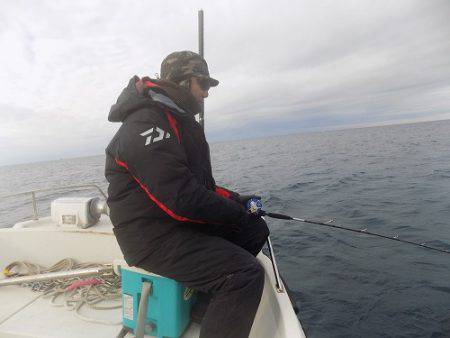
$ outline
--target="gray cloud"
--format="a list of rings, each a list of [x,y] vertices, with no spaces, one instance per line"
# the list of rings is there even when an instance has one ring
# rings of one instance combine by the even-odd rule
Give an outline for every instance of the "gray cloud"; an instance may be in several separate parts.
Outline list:
[[[446,1],[399,1],[285,1],[219,2],[191,1],[160,3],[114,1],[106,3],[99,1],[73,2],[63,1],[5,3],[0,17],[1,83],[0,112],[4,118],[0,127],[2,164],[27,161],[32,157],[47,159],[101,153],[117,126],[105,121],[109,108],[132,74],[154,76],[163,57],[174,50],[197,49],[196,14],[198,8],[205,9],[206,56],[212,72],[221,82],[220,86],[211,90],[207,105],[207,133],[214,140],[329,128],[450,118],[450,39],[450,3]]]

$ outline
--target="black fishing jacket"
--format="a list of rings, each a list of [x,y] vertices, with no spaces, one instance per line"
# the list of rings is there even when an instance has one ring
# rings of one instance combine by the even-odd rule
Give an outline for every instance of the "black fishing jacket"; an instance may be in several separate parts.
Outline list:
[[[109,183],[107,200],[110,211],[110,216],[118,242],[128,263],[134,265],[144,258],[153,250],[157,250],[159,236],[176,235],[176,228],[180,226],[211,227],[237,225],[248,222],[248,215],[242,205],[237,202],[238,194],[216,186],[212,173],[209,150],[202,127],[196,121],[194,116],[198,106],[193,96],[185,89],[171,82],[139,78],[134,76],[111,109],[108,119],[113,122],[122,122],[121,126],[106,149],[105,175]]]

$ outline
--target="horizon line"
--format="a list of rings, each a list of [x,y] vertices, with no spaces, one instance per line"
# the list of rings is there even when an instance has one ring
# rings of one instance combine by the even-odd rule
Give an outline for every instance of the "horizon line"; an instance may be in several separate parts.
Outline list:
[[[232,142],[248,140],[255,140],[270,137],[317,133],[324,132],[342,131],[360,129],[394,126],[414,124],[427,123],[446,121],[450,121],[450,118],[443,118],[445,119],[425,120],[420,120],[400,122],[396,121],[375,123],[360,124],[337,126],[319,128],[314,128],[310,130],[295,131],[286,133],[278,133],[254,136],[211,141],[207,143],[214,144],[219,144],[228,142]],[[104,154],[89,154],[85,155],[50,159],[28,162],[20,162],[5,164],[0,164],[0,167],[20,166],[21,165],[54,162],[59,161],[93,157],[104,156]]]

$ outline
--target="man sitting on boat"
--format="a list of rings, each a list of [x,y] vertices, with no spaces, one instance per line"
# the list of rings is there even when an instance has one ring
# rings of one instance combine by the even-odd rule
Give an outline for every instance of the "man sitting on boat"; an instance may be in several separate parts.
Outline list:
[[[218,85],[218,81],[210,77],[206,61],[198,54],[188,51],[169,54],[161,64],[161,79],[140,78],[134,76],[111,108],[108,120],[123,123],[107,148],[105,175],[110,184],[108,203],[115,234],[127,263],[175,280],[212,297],[202,321],[200,337],[248,337],[262,294],[264,282],[264,271],[255,257],[263,246],[269,233],[266,223],[257,215],[249,213],[244,206],[249,198],[217,186],[212,175],[209,148],[203,129],[195,119],[210,88]]]

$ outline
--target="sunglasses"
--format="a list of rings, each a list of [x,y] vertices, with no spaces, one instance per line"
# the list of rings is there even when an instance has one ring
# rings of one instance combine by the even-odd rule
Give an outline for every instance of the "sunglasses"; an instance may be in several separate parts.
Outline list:
[[[211,86],[209,80],[210,79],[202,78],[197,78],[197,83],[198,81],[199,86],[203,91],[207,91],[209,90]]]

